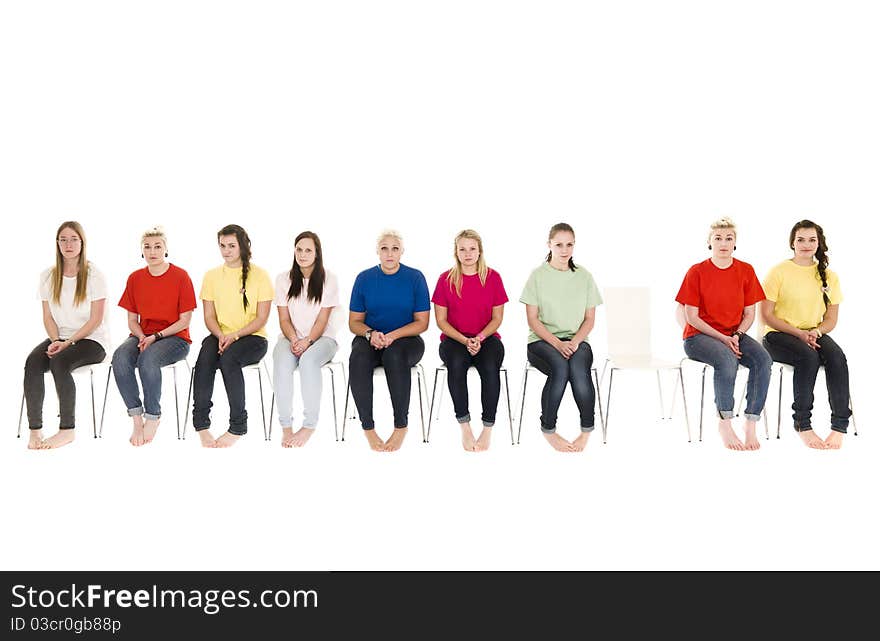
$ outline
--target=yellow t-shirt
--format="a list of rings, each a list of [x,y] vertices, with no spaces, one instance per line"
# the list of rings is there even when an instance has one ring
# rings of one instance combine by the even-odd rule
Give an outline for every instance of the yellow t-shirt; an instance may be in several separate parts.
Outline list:
[[[220,329],[225,334],[232,334],[250,323],[256,318],[258,302],[274,301],[274,290],[269,274],[263,269],[253,264],[250,264],[245,291],[249,304],[245,311],[241,289],[242,268],[229,268],[223,265],[207,272],[204,277],[200,294],[200,299],[213,302]],[[266,337],[266,331],[264,327],[252,334]]]
[[[792,260],[786,260],[772,268],[762,284],[767,300],[775,302],[775,316],[800,329],[808,330],[816,327],[822,322],[826,309],[822,293],[822,285],[818,273],[817,265],[805,266],[796,265]],[[830,304],[835,305],[840,303],[843,299],[838,278],[834,272],[826,269],[827,293]],[[765,325],[765,334],[775,330]]]

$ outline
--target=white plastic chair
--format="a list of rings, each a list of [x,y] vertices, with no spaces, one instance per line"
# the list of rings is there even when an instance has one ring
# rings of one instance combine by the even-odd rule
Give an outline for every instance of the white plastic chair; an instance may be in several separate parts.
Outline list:
[[[603,442],[605,442],[610,414],[611,396],[614,372],[620,370],[644,370],[656,372],[661,410],[661,418],[666,418],[661,379],[661,371],[670,371],[675,372],[685,407],[685,420],[688,436],[688,442],[691,442],[691,433],[686,407],[684,386],[681,363],[673,361],[655,358],[652,350],[650,321],[651,315],[650,289],[646,287],[614,287],[605,289],[603,293],[605,308],[607,335],[607,357],[603,368],[601,380],[604,384],[606,370],[610,369],[609,382],[605,405],[605,420],[603,428]],[[675,389],[668,419],[673,417]]]
[[[439,420],[440,411],[446,390],[446,386],[442,384],[447,375],[447,370],[446,366],[440,366],[435,369],[434,382],[431,397],[427,434],[425,442],[429,442],[430,436],[431,426],[434,419],[434,409],[435,399],[437,400],[437,415],[436,420]],[[511,440],[511,444],[514,445],[513,417],[510,398],[508,377],[506,368],[502,366],[500,369],[507,403]],[[438,382],[438,376],[440,379],[440,398],[436,399]],[[470,366],[467,371],[476,370],[475,366]]]
[[[332,395],[335,440],[339,442],[339,436],[337,410],[337,400],[335,382],[335,368],[341,368],[343,386],[347,386],[347,377],[344,363],[341,361],[330,361],[321,367],[322,372],[327,371],[330,375]],[[274,414],[275,398],[274,383],[273,385],[272,400],[270,404],[270,411],[268,435],[268,440],[271,440],[272,430],[272,423]]]
[[[271,387],[271,377],[265,355],[260,361],[242,367],[242,371],[256,371],[258,376],[261,406],[261,411],[264,435],[264,440],[269,440],[265,413],[262,374],[264,370],[268,381]],[[192,399],[192,391],[194,375],[194,368],[193,366],[190,376],[189,388],[187,398],[186,411],[183,428],[180,439],[185,440],[185,433],[188,422],[190,403]]]
[[[112,353],[106,355],[103,361],[99,363],[90,364],[75,368],[70,372],[74,376],[88,374],[90,381],[91,400],[93,425],[93,434],[94,438],[98,438],[98,427],[96,415],[95,400],[94,379],[95,369],[105,366],[111,366]],[[21,428],[25,403],[25,396],[22,392],[22,397],[18,427],[17,438],[21,437]],[[106,403],[106,388],[104,402]]]
[[[421,428],[422,432],[423,443],[427,443],[427,438],[425,429],[424,410],[424,402],[427,398],[427,387],[426,378],[422,364],[418,363],[411,368],[411,375],[416,376],[416,380],[419,396],[419,404]],[[341,441],[345,439],[346,422],[349,417],[348,414],[349,400],[352,396],[349,377],[346,387],[346,394]],[[380,376],[384,378],[384,368],[378,365],[373,372],[374,379]],[[356,420],[356,407],[352,402],[353,410],[351,418]],[[424,398],[423,395],[423,386],[424,388]]]
[[[180,365],[186,367],[190,378],[192,374],[192,368],[185,356],[184,358],[159,368],[164,371],[171,370],[173,374],[173,379],[175,402],[175,412],[177,435],[178,440],[182,439],[179,407],[177,369]],[[98,438],[102,438],[105,412],[110,379],[112,372],[112,362],[108,368],[107,379],[105,385],[105,391],[100,424],[100,428],[98,434]]]
[[[520,440],[524,410],[528,376],[530,372],[536,372],[543,375],[543,373],[532,365],[527,361],[524,369],[521,390],[521,407],[518,419],[518,427],[517,431],[516,444],[520,445]],[[597,367],[591,367],[591,372],[594,382],[594,387],[599,410],[600,424],[603,434],[604,439],[605,422],[600,392],[599,391],[599,381]]]

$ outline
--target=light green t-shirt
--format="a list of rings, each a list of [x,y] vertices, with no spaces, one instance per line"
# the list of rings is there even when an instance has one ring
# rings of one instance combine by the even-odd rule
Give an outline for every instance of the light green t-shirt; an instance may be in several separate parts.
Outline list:
[[[823,299],[821,282],[816,264],[805,266],[799,266],[789,259],[772,268],[763,283],[766,299],[775,303],[774,314],[779,318],[800,329],[808,330],[817,327],[822,321],[826,312],[826,306]],[[843,299],[839,281],[836,273],[826,269],[827,294],[831,305],[838,305]],[[774,330],[765,324],[765,334]]]
[[[567,270],[561,271],[555,269],[545,262],[531,273],[519,299],[521,303],[537,306],[539,310],[538,316],[540,321],[552,334],[561,339],[571,339],[582,324],[587,310],[602,304],[602,297],[590,272],[581,266],[576,264],[576,271]],[[530,331],[528,341],[530,343],[541,340],[534,332]]]

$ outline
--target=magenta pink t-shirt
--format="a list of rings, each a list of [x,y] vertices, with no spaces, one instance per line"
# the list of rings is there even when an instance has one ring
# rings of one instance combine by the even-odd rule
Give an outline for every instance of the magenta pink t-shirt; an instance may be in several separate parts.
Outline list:
[[[484,286],[480,281],[479,274],[462,276],[461,297],[457,294],[452,284],[447,281],[448,271],[440,275],[431,300],[435,304],[447,308],[447,321],[456,329],[467,337],[475,337],[491,320],[493,307],[505,304],[508,299],[501,277],[495,270],[489,269]],[[441,333],[441,340],[446,339],[445,335]],[[497,332],[493,335],[500,338]]]

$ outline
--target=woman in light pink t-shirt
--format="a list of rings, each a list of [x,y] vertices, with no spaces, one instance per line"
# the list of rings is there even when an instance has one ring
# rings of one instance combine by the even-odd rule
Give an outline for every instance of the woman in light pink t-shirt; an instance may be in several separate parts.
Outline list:
[[[483,254],[482,239],[476,231],[468,229],[460,232],[454,240],[455,267],[440,275],[432,297],[437,325],[442,332],[439,352],[448,372],[447,380],[456,418],[462,429],[462,443],[465,450],[479,452],[488,449],[500,394],[500,370],[504,356],[504,348],[497,330],[502,322],[504,305],[508,300],[501,277],[497,272],[487,267]],[[467,380],[468,368],[476,367],[481,379],[482,420],[483,428],[479,438],[475,438],[470,425]]]
[[[304,446],[318,424],[322,386],[322,366],[331,361],[338,349],[335,337],[336,326],[331,319],[331,313],[339,304],[337,277],[324,269],[321,243],[318,235],[305,230],[295,238],[294,260],[290,271],[279,274],[275,282],[276,301],[282,333],[273,352],[274,370],[274,387],[279,414],[279,422],[283,430],[282,447],[299,447]],[[293,433],[293,373],[299,369],[303,404],[303,419],[301,429]]]

